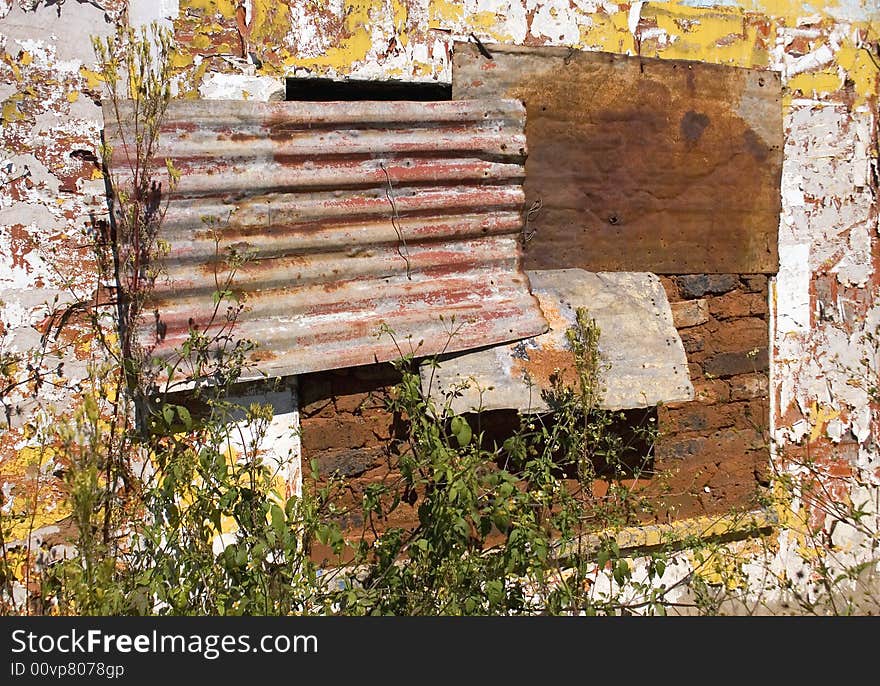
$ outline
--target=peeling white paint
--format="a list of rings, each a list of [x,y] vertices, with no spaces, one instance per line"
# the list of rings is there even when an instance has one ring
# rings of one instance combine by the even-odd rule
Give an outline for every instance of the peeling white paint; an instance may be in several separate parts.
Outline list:
[[[144,26],[155,22],[159,25],[171,28],[171,20],[179,17],[179,0],[129,0],[128,7],[129,24],[133,26]]]
[[[113,33],[113,26],[108,22],[104,11],[90,3],[70,3],[65,6],[61,4],[60,17],[56,6],[40,5],[27,12],[17,2],[2,18],[0,33],[11,43],[21,40],[26,40],[35,43],[50,44],[61,64],[82,63],[91,62],[94,58],[90,36],[105,36]],[[53,69],[57,68],[52,61],[45,64]],[[11,46],[6,45],[8,53]]]
[[[629,31],[633,36],[636,36],[640,19],[641,9],[645,2],[640,1],[632,3],[628,12],[628,21],[627,23]]]
[[[536,10],[532,20],[530,32],[534,37],[547,39],[548,44],[561,45],[577,45],[580,40],[580,31],[577,13],[572,9],[568,0],[548,0],[538,5],[536,2]]]
[[[874,272],[871,262],[872,258],[872,243],[871,228],[866,222],[857,224],[850,229],[849,238],[846,244],[849,248],[831,270],[831,272],[837,274],[840,283],[847,286],[864,287]]]
[[[784,247],[780,246],[780,266],[776,284],[777,329],[780,335],[785,336],[790,333],[798,333],[808,330],[810,326],[810,300],[809,289],[811,277],[809,269],[810,243],[798,243]]]
[[[863,336],[880,326],[880,308],[869,302],[878,275],[874,271],[878,234],[877,199],[871,185],[877,112],[863,106],[855,107],[825,96],[793,100],[785,115],[786,142],[781,191],[782,209],[779,231],[780,272],[772,286],[773,349],[771,367],[773,433],[781,448],[808,440],[825,407],[841,413],[824,424],[824,435],[835,444],[858,440],[857,467],[875,471],[880,461],[872,441],[867,382],[877,371],[876,351]],[[59,152],[67,135],[90,142],[96,151],[101,123],[97,106],[84,96],[72,104],[51,100],[34,122],[15,123],[28,149],[4,150],[0,170],[0,285],[6,349],[25,352],[35,338],[34,326],[60,290],[59,277],[46,259],[53,235],[82,238],[82,218],[88,210],[102,208],[103,180],[79,178],[75,193],[60,194],[57,172],[74,168],[62,156],[47,166],[34,153],[36,147]],[[607,16],[626,10],[626,26],[632,36],[664,45],[675,38],[658,28],[640,25],[644,1],[625,5],[580,0],[462,0],[462,17],[437,31],[426,30],[429,2],[409,3],[407,25],[417,28],[408,42],[390,46],[398,31],[390,1],[371,14],[369,30],[372,45],[365,59],[344,75],[359,78],[410,78],[450,81],[449,49],[453,39],[467,39],[472,30],[482,38],[522,43],[526,40],[565,45],[589,41],[590,14],[602,9]],[[86,1],[49,6],[0,0],[0,48],[13,55],[24,49],[49,77],[78,78],[79,68],[94,61],[88,36],[112,31],[101,10]],[[818,12],[808,5],[792,27],[779,22],[767,67],[780,70],[786,83],[795,76],[830,69],[841,45],[863,41],[849,22],[876,20],[876,2],[840,0]],[[295,492],[301,482],[296,397],[274,398],[276,418],[270,427],[271,456]],[[281,80],[257,75],[252,65],[237,64],[238,74],[208,73],[199,86],[200,97],[269,100],[284,97]],[[337,33],[316,22],[308,2],[289,3],[292,20],[288,41],[299,57],[317,57],[337,46]],[[131,1],[128,20],[135,26],[157,20],[166,25],[180,13],[179,0]],[[794,537],[783,530],[773,569],[787,578],[811,574]],[[692,7],[739,7],[747,11],[768,12],[762,0],[685,0],[680,4]],[[27,250],[13,262],[11,251],[12,226],[22,226],[42,250]],[[841,525],[830,533],[839,546],[857,548],[859,541],[853,529]],[[347,9],[343,0],[324,0],[321,8],[342,23]],[[27,168],[30,184],[13,197],[8,181]],[[687,564],[668,566],[662,582],[672,585],[686,573]],[[473,28],[468,18],[481,13],[495,15],[492,29]],[[851,493],[855,503],[871,499],[876,514],[877,489]],[[0,83],[0,100],[16,92],[17,86]],[[611,592],[611,581],[602,574],[597,592]],[[814,291],[819,280],[826,285],[821,299]],[[808,51],[799,55],[792,46],[796,41]],[[849,74],[837,65],[841,85]],[[245,2],[248,21],[253,13],[252,2]],[[24,589],[16,589],[17,598],[23,603]],[[754,563],[755,576],[766,568]],[[3,496],[14,495],[4,483]],[[839,21],[829,27],[828,16]]]
[[[201,97],[205,99],[232,99],[236,100],[245,99],[259,101],[284,100],[284,82],[277,78],[268,76],[260,76],[241,74],[231,74],[212,72],[207,72],[203,78],[198,90]]]
[[[839,443],[845,432],[846,428],[843,422],[839,419],[833,419],[827,423],[825,431],[828,438],[832,440],[835,443]]]

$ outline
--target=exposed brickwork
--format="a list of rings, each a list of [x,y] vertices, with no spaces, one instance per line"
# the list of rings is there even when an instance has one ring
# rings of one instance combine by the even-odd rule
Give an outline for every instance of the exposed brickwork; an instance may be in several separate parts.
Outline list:
[[[769,419],[767,360],[768,325],[766,312],[767,280],[765,276],[701,275],[662,278],[687,355],[696,397],[695,401],[660,407],[658,417],[662,437],[656,453],[654,483],[649,484],[647,493],[657,494],[656,518],[662,520],[716,513],[754,505],[758,486],[765,481],[770,458],[766,430]],[[359,511],[359,500],[370,484],[397,479],[394,438],[402,428],[386,407],[388,393],[400,377],[390,365],[375,365],[302,376],[300,381],[303,461],[308,477],[310,460],[316,459],[322,484],[331,473],[343,478],[344,490],[338,501],[349,510],[343,520],[353,533],[365,526]],[[496,412],[484,416],[482,424],[495,440],[501,440],[514,429],[513,413]],[[380,529],[392,525],[410,525],[418,521],[415,507],[405,506],[397,510],[394,521],[374,523]],[[598,480],[593,491],[607,490],[607,484]]]
[[[673,303],[671,308],[674,322],[676,326],[680,329],[697,326],[706,323],[709,319],[709,313],[707,301],[702,299],[688,300]]]
[[[329,475],[335,472],[345,476],[359,476],[382,461],[382,448],[388,446],[394,430],[394,419],[386,408],[388,390],[399,380],[396,371],[389,366],[379,365],[374,368],[362,367],[303,375],[300,381],[300,403],[302,434],[302,446],[305,462],[316,458],[321,473]]]
[[[695,393],[695,401],[661,407],[658,415],[662,437],[657,450],[655,467],[658,473],[667,473],[664,486],[669,492],[662,499],[661,516],[671,518],[724,512],[733,507],[749,507],[754,505],[759,486],[766,482],[770,456],[767,430],[769,421],[767,277],[763,275],[689,275],[662,278],[687,355]]]
[[[396,460],[394,436],[399,429],[397,420],[387,408],[388,393],[401,377],[390,365],[373,365],[304,375],[300,377],[300,404],[304,476],[308,487],[313,476],[311,462],[317,462],[319,484],[325,485],[331,476],[339,477],[341,490],[333,500],[342,510],[340,518],[345,528],[353,534],[359,534],[369,523],[364,522],[360,509],[363,493],[372,484],[392,481],[399,477]],[[403,504],[395,512],[393,519],[373,523],[379,530],[392,526],[410,526],[417,522],[417,513],[411,505]]]

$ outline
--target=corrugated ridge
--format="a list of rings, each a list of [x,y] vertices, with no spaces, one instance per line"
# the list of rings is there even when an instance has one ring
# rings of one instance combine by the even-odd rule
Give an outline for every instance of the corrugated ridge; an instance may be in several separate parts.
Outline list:
[[[176,101],[169,106],[156,156],[157,173],[167,205],[160,237],[170,245],[148,307],[155,312],[142,323],[139,339],[147,352],[171,360],[192,327],[208,330],[224,326],[228,303],[215,304],[214,293],[231,277],[231,288],[242,300],[234,335],[259,344],[255,358],[262,373],[292,374],[392,359],[399,354],[393,342],[376,339],[383,323],[401,339],[421,340],[420,355],[485,346],[537,334],[547,328],[520,266],[525,142],[523,105],[517,101],[272,103]],[[125,184],[126,150],[121,140],[134,136],[129,124],[119,127],[105,107],[115,184]],[[166,158],[182,174],[179,182],[170,194]],[[225,260],[233,253],[247,258],[232,271]],[[129,104],[120,110],[125,122],[134,120]],[[448,327],[455,316],[457,332],[450,338]]]

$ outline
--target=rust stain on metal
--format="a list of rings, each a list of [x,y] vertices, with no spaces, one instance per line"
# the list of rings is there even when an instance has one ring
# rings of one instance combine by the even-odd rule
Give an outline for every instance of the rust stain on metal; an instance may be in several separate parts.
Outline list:
[[[417,356],[467,349],[534,336],[547,328],[520,263],[525,145],[523,105],[515,100],[441,102],[258,103],[239,101],[173,101],[164,120],[157,168],[170,158],[182,176],[171,194],[160,237],[172,245],[147,311],[158,310],[159,327],[152,314],[141,328],[141,343],[148,354],[171,359],[194,327],[211,332],[226,322],[214,314],[213,294],[229,275],[243,305],[234,336],[259,344],[252,360],[261,373],[288,375],[390,360],[413,350]],[[125,184],[124,148],[113,116],[105,110],[107,137],[115,149],[112,164],[117,183]],[[230,249],[247,258],[232,272],[227,260]],[[395,336],[379,335],[384,324]]]
[[[456,42],[453,75],[453,98],[510,97],[526,101],[529,156],[526,165],[526,208],[537,202],[542,207],[529,222],[530,239],[524,257],[526,269],[581,268],[592,271],[633,270],[660,273],[776,273],[778,266],[777,235],[781,202],[782,134],[781,87],[778,73],[676,60],[664,60],[551,48],[528,48],[504,45],[489,45],[494,60],[488,62],[472,44]]]

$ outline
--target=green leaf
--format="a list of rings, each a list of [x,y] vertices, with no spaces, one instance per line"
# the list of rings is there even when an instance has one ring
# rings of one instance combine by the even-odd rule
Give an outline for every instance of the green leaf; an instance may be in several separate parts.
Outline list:
[[[485,586],[487,595],[491,604],[500,604],[504,598],[504,581],[495,579],[488,581]]]
[[[214,305],[219,304],[221,300],[226,299],[230,299],[233,294],[231,290],[217,290],[212,293],[212,300]]]
[[[455,436],[459,446],[464,447],[468,445],[472,438],[472,431],[467,421],[458,415],[451,420],[451,429],[454,436]]]
[[[274,502],[270,507],[270,514],[272,526],[278,535],[282,536],[287,527],[283,511]]]
[[[654,567],[656,571],[658,578],[664,574],[666,567],[666,562],[661,559],[657,559],[654,563]]]
[[[91,394],[86,394],[84,400],[84,406],[86,415],[91,422],[96,423],[98,416],[98,408],[96,400]]]
[[[189,411],[186,407],[178,405],[177,408],[177,414],[184,426],[187,431],[191,430],[193,425],[191,415]]]
[[[162,412],[163,418],[167,427],[171,427],[173,425],[173,421],[175,413],[173,405],[165,404],[162,408]]]
[[[619,560],[614,568],[613,575],[615,581],[620,585],[622,585],[630,575],[630,570],[629,566],[625,560]]]

